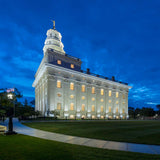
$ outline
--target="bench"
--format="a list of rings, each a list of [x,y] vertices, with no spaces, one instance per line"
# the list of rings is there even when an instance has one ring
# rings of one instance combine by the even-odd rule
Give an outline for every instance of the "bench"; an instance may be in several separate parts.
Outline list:
[[[6,132],[7,128],[6,126],[1,126],[0,124],[0,134],[4,134]]]

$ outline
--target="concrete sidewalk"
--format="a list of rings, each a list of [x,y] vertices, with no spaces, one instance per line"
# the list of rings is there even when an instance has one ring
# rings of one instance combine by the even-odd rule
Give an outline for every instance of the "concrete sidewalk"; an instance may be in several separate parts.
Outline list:
[[[13,118],[13,121],[14,131],[18,132],[20,134],[36,137],[44,139],[50,140],[67,143],[72,144],[80,145],[85,146],[100,148],[105,149],[115,150],[126,151],[143,153],[154,154],[160,154],[160,145],[153,145],[139,144],[120,142],[111,141],[99,140],[95,139],[78,137],[55,133],[44,131],[28,127],[20,123],[17,118]],[[8,123],[8,119],[7,119],[4,124],[5,125],[7,126]]]

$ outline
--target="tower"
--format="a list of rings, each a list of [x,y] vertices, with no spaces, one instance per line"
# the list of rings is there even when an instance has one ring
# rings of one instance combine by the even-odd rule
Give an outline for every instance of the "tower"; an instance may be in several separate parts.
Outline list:
[[[60,32],[58,32],[55,28],[55,21],[53,21],[53,29],[49,29],[46,34],[47,36],[46,41],[45,39],[45,44],[43,48],[44,55],[46,53],[48,49],[52,49],[58,51],[60,54],[65,55],[65,53],[63,49],[64,47],[63,43],[61,41],[62,37]]]

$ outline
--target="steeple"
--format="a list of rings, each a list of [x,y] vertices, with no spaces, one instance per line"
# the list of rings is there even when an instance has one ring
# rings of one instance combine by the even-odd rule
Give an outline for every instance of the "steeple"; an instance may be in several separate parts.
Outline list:
[[[55,22],[56,21],[52,20],[53,24],[53,29],[55,29]]]
[[[61,41],[62,37],[60,32],[58,32],[55,28],[55,21],[51,21],[53,22],[53,29],[49,29],[46,34],[47,36],[47,37],[44,44],[43,50],[44,54],[46,53],[48,49],[52,49],[56,51],[59,51],[59,53],[65,55],[65,51],[63,50],[64,46],[62,42]]]

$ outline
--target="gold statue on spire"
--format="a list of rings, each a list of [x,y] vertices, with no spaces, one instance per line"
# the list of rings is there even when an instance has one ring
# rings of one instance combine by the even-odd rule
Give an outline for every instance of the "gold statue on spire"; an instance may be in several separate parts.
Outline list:
[[[53,29],[55,29],[55,21],[54,20],[50,20],[53,22]]]

